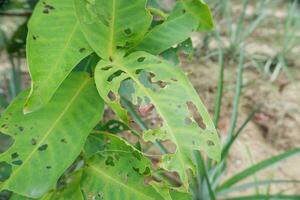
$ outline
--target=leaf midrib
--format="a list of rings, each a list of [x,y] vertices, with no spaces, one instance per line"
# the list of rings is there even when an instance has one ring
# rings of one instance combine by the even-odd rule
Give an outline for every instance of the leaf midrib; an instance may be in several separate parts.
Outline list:
[[[95,166],[91,165],[89,165],[89,169],[90,168],[101,176],[102,176],[111,181],[121,186],[122,187],[127,189],[133,192],[134,193],[139,194],[139,196],[141,196],[147,199],[152,200],[153,200],[153,198],[141,192],[140,191],[128,186],[120,181],[108,175],[100,170]]]
[[[114,53],[113,50],[114,52],[114,43],[115,27],[115,23],[116,7],[116,0],[112,0],[112,17],[110,29],[109,41],[109,45],[108,49],[109,51],[108,55],[111,59]]]
[[[44,142],[55,128],[56,128],[57,125],[67,112],[71,106],[80,94],[85,87],[90,81],[92,79],[86,79],[88,80],[84,81],[72,98],[68,103],[54,122],[53,124],[48,130],[42,139],[36,144],[34,149],[32,151],[23,162],[22,165],[13,172],[12,173],[8,181],[4,183],[2,187],[6,187],[13,179],[18,173],[29,161],[34,155],[40,146],[40,145],[44,143]]]

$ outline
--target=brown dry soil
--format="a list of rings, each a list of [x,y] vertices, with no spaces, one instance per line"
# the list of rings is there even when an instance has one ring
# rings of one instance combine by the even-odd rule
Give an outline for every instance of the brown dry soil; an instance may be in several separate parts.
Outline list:
[[[293,69],[296,76],[294,82],[289,81],[284,74],[281,74],[276,82],[272,83],[268,80],[262,78],[262,75],[257,72],[253,66],[246,64],[246,68],[243,76],[244,79],[242,93],[240,100],[238,123],[238,127],[240,126],[257,103],[262,105],[261,109],[249,123],[231,150],[228,162],[228,170],[224,178],[225,179],[229,177],[254,163],[275,155],[284,151],[300,146],[300,103],[299,99],[300,83],[300,78],[299,69]],[[185,70],[188,72],[192,82],[205,104],[213,116],[214,104],[216,96],[219,68],[218,64],[209,60],[200,60],[184,66]],[[220,119],[218,126],[219,131],[223,140],[226,137],[230,124],[235,87],[235,83],[237,66],[229,62],[225,63],[224,94]],[[258,180],[275,179],[300,179],[300,156],[296,156],[285,161],[258,174],[257,175]],[[288,189],[290,193],[300,193],[300,185],[285,185],[280,187],[272,187],[273,191],[278,191],[278,189]],[[252,178],[247,180],[254,181]]]

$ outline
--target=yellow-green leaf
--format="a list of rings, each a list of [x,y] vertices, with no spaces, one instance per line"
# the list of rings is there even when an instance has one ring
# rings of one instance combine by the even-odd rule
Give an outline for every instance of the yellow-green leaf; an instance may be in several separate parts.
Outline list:
[[[32,81],[32,88],[24,109],[26,113],[35,111],[47,104],[58,88],[75,66],[84,58],[92,52],[83,35],[80,30],[79,23],[75,15],[73,0],[43,0],[38,3],[30,20],[28,26],[29,31],[27,38],[27,56],[28,64]]]
[[[201,150],[206,152],[209,157],[216,160],[220,160],[220,153],[221,149],[218,135],[210,116],[193,87],[186,76],[179,67],[173,66],[169,63],[157,57],[144,52],[135,52],[126,57],[119,57],[112,62],[106,61],[100,61],[96,67],[95,76],[96,83],[99,93],[106,102],[122,119],[127,112],[121,107],[119,89],[121,84],[125,82],[131,82],[132,86],[132,93],[128,94],[129,98],[135,105],[140,106],[153,104],[157,112],[162,119],[163,125],[160,127],[161,131],[150,132],[152,135],[147,138],[169,140],[176,145],[176,150],[173,154],[165,156],[163,166],[168,170],[178,172],[185,186],[188,187],[188,180],[187,169],[195,169],[191,159],[193,150]],[[189,107],[190,105],[194,105],[196,113],[201,116],[205,127],[201,128]]]
[[[93,135],[88,138],[94,142],[98,140],[98,153],[89,160],[83,174],[81,184],[82,190],[87,199],[91,199],[116,200],[160,200],[164,198],[149,184],[145,182],[147,177],[151,174],[151,163],[142,153],[135,149],[125,141],[117,136],[108,134],[103,134],[101,135]]]
[[[10,136],[15,140],[13,145],[4,153],[0,155],[0,163],[11,169],[8,177],[0,183],[0,190],[6,189],[28,197],[39,197],[55,187],[56,182],[63,173],[73,162],[80,152],[89,133],[101,118],[104,105],[96,90],[93,79],[84,73],[72,73],[66,80],[57,91],[52,100],[43,108],[35,112],[25,115],[23,114],[22,109],[24,103],[28,92],[24,92],[18,96],[16,100],[11,104],[2,117],[0,121],[0,132]]]
[[[152,17],[146,9],[146,0],[74,0],[77,16],[80,22],[82,30],[87,40],[95,52],[102,58],[107,60],[113,58],[117,50],[126,50],[133,46],[142,39],[144,35],[147,31],[152,21]]]

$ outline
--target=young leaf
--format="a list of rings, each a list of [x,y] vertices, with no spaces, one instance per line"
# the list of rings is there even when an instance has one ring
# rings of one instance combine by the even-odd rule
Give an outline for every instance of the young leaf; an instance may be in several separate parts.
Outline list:
[[[25,115],[21,111],[28,92],[23,92],[9,107],[3,116],[0,121],[0,131],[14,138],[15,142],[6,152],[0,155],[1,162],[9,168],[11,173],[4,182],[0,184],[0,190],[6,189],[22,195],[35,198],[41,196],[55,186],[56,181],[75,159],[81,151],[87,136],[100,119],[102,115],[104,105],[95,88],[93,81],[87,74],[81,73],[72,73],[66,80],[57,91],[52,100],[43,108],[38,111]]]
[[[178,2],[176,6],[173,11],[167,19],[166,21],[150,30],[145,36],[141,43],[134,49],[140,51],[145,51],[152,54],[159,54],[173,46],[179,43],[184,41],[190,37],[192,32],[197,29],[198,25],[198,21],[190,12],[186,12],[181,2]]]
[[[150,168],[152,163],[138,151],[125,141],[114,135],[106,134],[101,135],[94,135],[93,141],[97,139],[100,143],[98,146],[98,152],[100,152],[87,161],[87,165],[83,173],[81,185],[84,195],[89,199],[94,199],[97,197],[104,200],[109,200],[113,199],[116,200],[120,199],[125,200],[150,200],[163,199],[161,195],[150,185],[145,182],[145,178],[149,176],[151,172]]]
[[[123,49],[125,50],[133,46],[142,39],[150,26],[152,19],[152,17],[146,9],[146,0],[87,0],[74,0],[76,9],[77,16],[80,22],[82,30],[87,40],[96,53],[102,58],[107,60],[113,58],[117,49]]]
[[[200,31],[204,31],[211,30],[214,26],[212,15],[210,11],[209,6],[202,0],[178,0],[182,3],[185,10],[193,15],[198,21],[198,28],[196,28]]]
[[[91,53],[91,50],[79,28],[79,23],[76,18],[72,0],[43,0],[38,3],[28,25],[29,30],[27,38],[27,56],[30,73],[32,80],[32,86],[30,95],[24,109],[25,113],[32,112],[47,104],[60,85],[76,65],[78,62]]]
[[[144,52],[135,52],[127,57],[115,59],[113,62],[105,61],[100,61],[97,66],[95,72],[95,78],[97,87],[100,94],[109,106],[122,118],[126,113],[120,103],[120,95],[118,94],[120,86],[124,80],[132,82],[133,88],[131,98],[132,104],[138,105],[153,104],[163,121],[163,125],[160,131],[156,131],[155,138],[160,139],[169,140],[175,144],[177,148],[175,154],[167,156],[164,165],[168,170],[178,172],[185,186],[188,186],[188,177],[186,171],[191,168],[194,169],[191,159],[193,150],[202,150],[206,152],[211,159],[220,160],[220,144],[217,133],[209,114],[188,79],[178,67],[175,67],[157,57]],[[190,103],[195,106],[198,114],[200,114],[206,127],[202,128],[198,125],[189,108]]]

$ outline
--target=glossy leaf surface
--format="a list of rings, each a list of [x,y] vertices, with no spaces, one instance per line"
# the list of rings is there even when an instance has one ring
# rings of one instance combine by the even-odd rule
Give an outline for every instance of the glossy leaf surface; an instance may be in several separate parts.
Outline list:
[[[32,87],[29,98],[25,106],[25,112],[32,112],[47,104],[57,89],[72,70],[80,61],[92,52],[83,35],[80,29],[78,20],[76,18],[73,4],[73,0],[43,0],[38,3],[31,18],[30,19],[28,27],[29,31],[27,38],[27,56],[28,64],[32,81]]]
[[[102,58],[107,60],[111,58],[112,60],[118,49],[126,50],[133,46],[142,39],[144,35],[147,31],[152,21],[152,17],[145,7],[146,5],[146,0],[87,0],[74,0],[75,3],[77,16],[81,24],[82,30],[85,35],[87,40],[96,53]]]
[[[10,176],[0,184],[1,190],[6,189],[28,197],[39,197],[55,186],[57,180],[62,174],[73,162],[80,152],[85,142],[87,136],[100,119],[103,112],[103,102],[99,96],[92,80],[86,73],[74,73],[67,79],[57,91],[53,99],[43,108],[33,113],[25,115],[21,111],[28,92],[23,92],[9,107],[1,119],[0,124],[0,131],[12,137],[16,143],[4,153],[0,155],[0,161],[6,164],[11,170]]]

